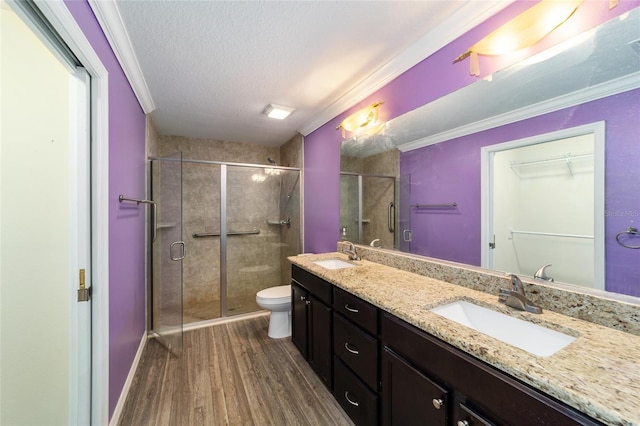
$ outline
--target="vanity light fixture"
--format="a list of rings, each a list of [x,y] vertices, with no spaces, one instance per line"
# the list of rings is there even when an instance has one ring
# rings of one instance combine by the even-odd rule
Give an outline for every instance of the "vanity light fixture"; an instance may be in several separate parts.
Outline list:
[[[512,19],[473,45],[464,53],[456,58],[452,63],[456,63],[470,56],[470,75],[480,76],[478,59],[478,55],[500,55],[516,51],[534,45],[566,21],[584,0],[542,0],[534,6]]]
[[[379,108],[384,102],[380,101],[358,111],[352,114],[342,121],[336,128],[336,130],[342,128],[343,138],[347,137],[345,132],[349,132],[357,134],[368,133],[376,133],[382,128],[379,118]]]
[[[269,117],[272,118],[281,120],[289,116],[295,109],[293,108],[278,105],[274,104],[270,104],[264,109],[263,113]]]

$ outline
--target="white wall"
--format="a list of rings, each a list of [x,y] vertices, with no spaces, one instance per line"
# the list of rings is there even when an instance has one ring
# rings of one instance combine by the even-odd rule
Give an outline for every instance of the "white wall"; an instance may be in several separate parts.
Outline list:
[[[571,171],[566,162],[550,162],[512,167],[512,163],[517,163],[560,158],[567,154],[577,155],[594,153],[594,134],[585,135],[498,152],[494,155],[494,229],[496,237],[496,248],[494,252],[494,267],[500,270],[532,276],[546,262],[554,265],[548,269],[548,275],[558,281],[574,283],[589,287],[594,287],[594,240],[590,239],[512,234],[508,230],[584,235],[594,236],[594,157],[571,161]]]
[[[0,210],[0,378],[0,424],[68,424],[70,287],[69,220],[70,215],[69,186],[69,90],[70,74],[13,12],[3,5],[1,11],[1,69]]]

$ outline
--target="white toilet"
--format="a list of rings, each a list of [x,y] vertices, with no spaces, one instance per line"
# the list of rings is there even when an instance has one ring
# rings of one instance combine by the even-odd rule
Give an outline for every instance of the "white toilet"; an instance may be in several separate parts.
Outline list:
[[[272,338],[281,338],[291,336],[291,285],[285,285],[268,288],[260,291],[256,294],[256,303],[263,309],[271,311],[269,325],[268,336]]]

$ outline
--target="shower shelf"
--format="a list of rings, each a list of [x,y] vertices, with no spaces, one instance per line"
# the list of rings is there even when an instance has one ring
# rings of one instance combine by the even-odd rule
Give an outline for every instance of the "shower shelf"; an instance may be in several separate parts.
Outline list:
[[[177,226],[177,223],[173,222],[168,222],[166,223],[159,223],[157,227],[159,229],[167,228],[171,228]]]
[[[267,224],[269,225],[280,226],[290,226],[291,222],[290,218],[286,219],[288,220],[267,220]]]

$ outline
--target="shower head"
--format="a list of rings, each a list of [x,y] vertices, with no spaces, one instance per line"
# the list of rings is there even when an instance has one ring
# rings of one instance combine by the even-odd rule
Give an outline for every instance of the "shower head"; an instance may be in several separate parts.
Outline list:
[[[270,157],[269,158],[268,156],[267,161],[270,163],[276,166],[277,166],[277,162]]]

